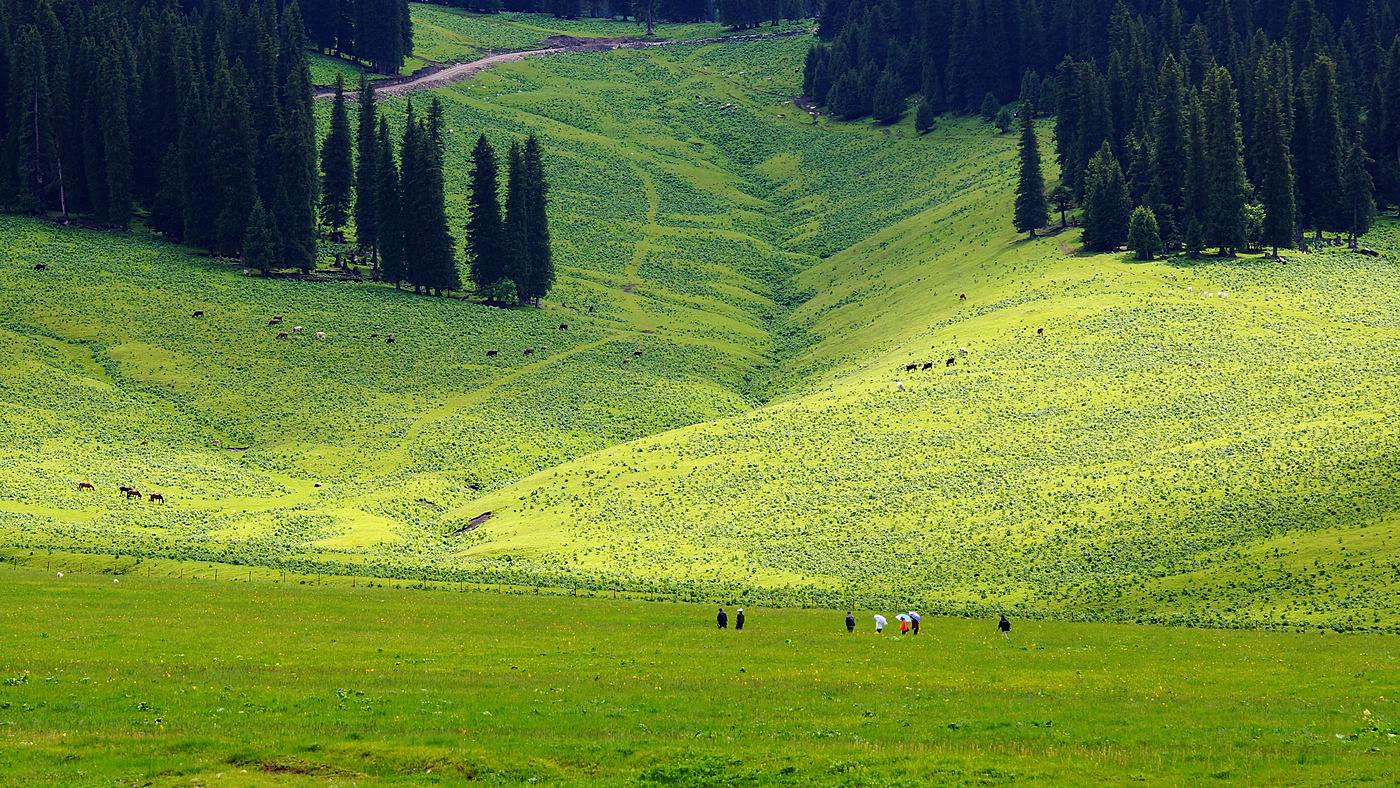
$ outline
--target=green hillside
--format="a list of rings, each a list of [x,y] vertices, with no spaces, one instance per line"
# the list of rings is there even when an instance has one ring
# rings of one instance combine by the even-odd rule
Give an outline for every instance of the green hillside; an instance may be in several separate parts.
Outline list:
[[[448,205],[455,229],[463,227],[468,146],[480,131],[499,144],[533,131],[544,141],[552,190],[551,221],[561,279],[541,310],[501,310],[362,283],[264,280],[137,234],[109,235],[12,218],[2,219],[0,402],[0,545],[372,574],[830,605],[916,604],[927,609],[1202,624],[1395,630],[1400,579],[1400,483],[1399,227],[1385,222],[1364,242],[1387,252],[1379,259],[1333,250],[1272,263],[1253,258],[1149,263],[1075,254],[1076,233],[1025,243],[1009,229],[1015,139],[975,120],[943,119],[935,133],[813,120],[793,103],[807,40],[799,38],[572,55],[511,63],[441,91],[448,128]],[[119,484],[165,495],[166,505],[121,500]],[[306,329],[281,342],[266,322],[274,314]],[[407,98],[383,102],[400,122]]]

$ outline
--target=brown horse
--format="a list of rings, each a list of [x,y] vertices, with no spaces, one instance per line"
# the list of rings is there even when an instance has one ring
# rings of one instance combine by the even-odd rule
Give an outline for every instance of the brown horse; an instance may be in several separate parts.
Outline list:
[[[276,336],[276,340],[288,340],[290,335],[286,332],[279,332]]]
[[[89,482],[84,481],[79,483],[77,487],[78,491],[89,490],[95,490],[95,487]]]
[[[149,502],[158,502],[164,505],[165,500],[162,494],[158,493],[153,493],[149,495]]]
[[[142,496],[142,494],[138,489],[134,488],[128,488],[124,491],[127,499],[135,498],[139,500]]]

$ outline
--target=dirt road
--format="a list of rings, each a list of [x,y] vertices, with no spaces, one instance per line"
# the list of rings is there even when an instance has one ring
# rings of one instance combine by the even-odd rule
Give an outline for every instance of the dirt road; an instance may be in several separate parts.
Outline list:
[[[543,48],[493,54],[465,63],[428,67],[408,76],[391,78],[374,82],[376,93],[380,95],[395,95],[438,88],[467,79],[490,67],[531,57],[569,53],[606,51],[616,49],[634,49],[683,44],[705,44],[760,40],[807,34],[811,30],[799,29],[767,33],[740,34],[688,40],[640,40],[632,38],[581,38],[559,35],[543,40]],[[314,92],[315,99],[325,99],[333,96],[333,88],[319,87]],[[347,99],[354,101],[354,91],[346,91]]]

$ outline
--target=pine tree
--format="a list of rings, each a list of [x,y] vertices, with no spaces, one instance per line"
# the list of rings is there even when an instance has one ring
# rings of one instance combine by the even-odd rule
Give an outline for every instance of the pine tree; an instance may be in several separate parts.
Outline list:
[[[419,170],[415,185],[421,192],[415,202],[415,214],[409,223],[416,238],[416,249],[421,258],[422,279],[426,288],[439,295],[446,291],[460,289],[460,280],[455,260],[454,244],[446,214],[444,176],[444,143],[442,127],[442,110],[440,100],[435,96],[431,101],[427,120],[419,136],[417,162]]]
[[[936,122],[935,113],[933,108],[933,104],[925,95],[919,101],[915,117],[915,129],[920,133],[927,133],[935,128]]]
[[[402,251],[403,278],[416,292],[422,293],[428,278],[425,266],[424,239],[415,232],[425,191],[421,183],[423,171],[421,141],[425,133],[416,115],[414,105],[411,99],[406,104],[404,127],[399,146],[397,235]]]
[[[27,25],[20,30],[12,57],[12,94],[11,105],[14,109],[13,141],[20,180],[32,207],[42,212],[59,179],[58,139],[54,126],[54,112],[43,43],[37,27]]]
[[[349,122],[344,93],[343,76],[337,74],[329,130],[321,151],[322,193],[322,219],[332,233],[338,232],[348,221],[354,178]]]
[[[1149,202],[1159,223],[1164,241],[1168,243],[1178,243],[1182,240],[1190,150],[1188,118],[1185,105],[1183,75],[1175,59],[1168,55],[1159,70],[1150,155],[1152,180]]]
[[[1037,230],[1046,226],[1050,220],[1035,124],[1035,108],[1029,99],[1020,103],[1019,117],[1021,134],[1019,147],[1020,170],[1015,207],[1014,223],[1016,231],[1029,233],[1030,238],[1035,238]]]
[[[278,226],[279,238],[282,244],[282,263],[308,272],[313,267],[316,254],[315,219],[316,185],[315,127],[303,24],[297,0],[290,0],[281,20],[282,34],[279,50],[279,71],[285,74],[280,97],[281,126],[276,137],[278,171],[275,208],[271,209]]]
[[[527,264],[524,287],[519,291],[520,301],[528,303],[538,303],[552,288],[555,278],[547,213],[548,187],[538,140],[532,133],[526,140],[522,156],[523,179],[526,189],[526,209],[527,223],[525,248]]]
[[[505,276],[503,269],[504,243],[498,179],[498,165],[494,151],[483,133],[478,139],[474,148],[469,201],[469,216],[466,233],[466,254],[473,282],[479,292],[485,293]]]
[[[1303,201],[1306,208],[1306,217],[1316,229],[1318,239],[1322,238],[1323,231],[1344,229],[1349,219],[1341,208],[1343,162],[1346,155],[1335,63],[1325,56],[1319,56],[1308,72],[1306,98],[1308,142],[1304,165],[1307,169],[1306,190]]]
[[[359,88],[357,138],[356,142],[358,159],[356,165],[355,181],[356,185],[354,211],[357,241],[361,248],[369,250],[372,260],[378,260],[376,200],[379,179],[377,174],[378,152],[376,133],[376,120],[377,112],[374,87],[366,75],[362,73]]]
[[[278,267],[280,245],[277,240],[275,224],[263,205],[261,199],[255,197],[244,236],[241,242],[243,266],[258,270],[265,276]]]
[[[134,187],[133,182],[133,163],[128,110],[127,65],[120,56],[110,57],[102,82],[104,87],[102,99],[103,113],[102,136],[105,176],[102,186],[106,191],[105,221],[111,228],[126,229],[131,219]]]
[[[1244,209],[1249,197],[1250,188],[1244,172],[1242,135],[1239,110],[1231,76],[1224,67],[1216,67],[1207,80],[1204,104],[1205,118],[1205,158],[1207,190],[1206,219],[1204,228],[1206,244],[1218,248],[1222,256],[1231,256],[1247,243]]]
[[[1278,55],[1261,62],[1256,81],[1260,88],[1256,111],[1255,136],[1259,141],[1256,154],[1257,168],[1260,174],[1259,196],[1265,211],[1261,242],[1272,247],[1276,257],[1280,248],[1292,246],[1296,224],[1296,211],[1290,135],[1291,128],[1286,76],[1279,71],[1288,62]]]
[[[1083,204],[1084,223],[1083,240],[1084,246],[1091,251],[1114,251],[1124,243],[1127,234],[1130,205],[1124,175],[1106,140],[1096,155],[1090,160],[1085,176],[1085,196]]]
[[[1140,206],[1131,214],[1128,236],[1128,247],[1134,251],[1137,260],[1150,261],[1162,252],[1162,244],[1157,219],[1150,207]]]
[[[201,141],[201,147],[207,146],[220,153],[210,157],[210,177],[195,199],[210,201],[214,212],[214,234],[207,245],[214,254],[229,257],[237,255],[240,251],[256,192],[254,141],[245,91],[237,84],[222,51],[216,60],[209,137]]]
[[[507,193],[504,217],[504,274],[515,283],[517,294],[523,294],[526,290],[528,271],[528,216],[529,210],[522,151],[518,142],[513,142],[507,156]]]
[[[887,125],[897,122],[903,115],[906,109],[906,103],[902,86],[900,82],[890,70],[886,69],[879,80],[874,93],[873,104],[873,115],[879,123]]]
[[[395,160],[387,119],[381,115],[376,138],[376,162],[375,169],[377,180],[375,199],[376,233],[379,245],[380,279],[394,284],[396,290],[407,276],[406,250],[404,244],[399,172]]]
[[[987,92],[982,101],[980,108],[980,115],[985,122],[991,123],[995,120],[997,113],[1003,108],[994,93]]]
[[[1371,163],[1358,135],[1347,152],[1342,189],[1342,204],[1346,218],[1346,225],[1343,229],[1348,233],[1350,244],[1354,249],[1358,239],[1369,231],[1375,218],[1374,184],[1370,172]]]

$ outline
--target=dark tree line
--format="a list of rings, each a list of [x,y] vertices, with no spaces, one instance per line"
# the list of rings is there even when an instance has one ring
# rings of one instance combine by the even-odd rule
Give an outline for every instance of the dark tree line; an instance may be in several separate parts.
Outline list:
[[[378,277],[399,287],[406,283],[418,292],[438,294],[462,288],[445,205],[443,124],[441,103],[434,97],[426,117],[419,117],[410,99],[397,153],[386,118],[379,112],[372,84],[361,78],[354,146],[356,161],[352,162],[350,121],[342,93],[338,90],[322,154],[323,184],[322,219],[335,232],[353,216],[358,242],[373,264]],[[554,270],[546,212],[547,186],[540,146],[532,134],[523,145],[513,143],[508,156],[506,203],[501,209],[498,156],[483,135],[475,144],[471,177],[470,216],[466,229],[466,256],[478,294],[494,302],[537,303],[554,284]]]
[[[204,0],[182,4],[133,0],[0,0],[0,79],[6,99],[0,111],[0,199],[9,209],[46,214],[82,214],[107,227],[126,228],[139,208],[147,209],[151,226],[170,237],[224,256],[244,255],[249,239],[256,241],[260,268],[311,268],[315,253],[315,137],[303,23],[296,0],[281,9],[271,0]]]
[[[765,21],[775,23],[785,19],[795,19],[809,17],[816,4],[806,0],[439,0],[439,4],[485,13],[509,11],[549,13],[561,18],[577,18],[584,17],[615,18],[631,16],[649,28],[656,22],[679,22],[718,21],[737,29],[754,27]]]
[[[308,37],[313,46],[321,52],[364,62],[380,73],[397,74],[413,47],[412,27],[407,0],[304,0],[303,6]]]
[[[1069,199],[1082,200],[1096,227],[1087,228],[1092,245],[1105,248],[1125,242],[1134,207],[1148,207],[1165,244],[1232,251],[1258,245],[1293,246],[1304,229],[1357,235],[1370,225],[1374,197],[1385,203],[1400,203],[1400,0],[913,0],[829,0],[821,20],[821,42],[809,51],[804,74],[805,92],[839,116],[892,122],[904,114],[908,97],[917,94],[924,129],[933,111],[981,112],[1009,126],[1010,113],[998,109],[1002,102],[1021,100],[1056,118],[1056,152]]]

